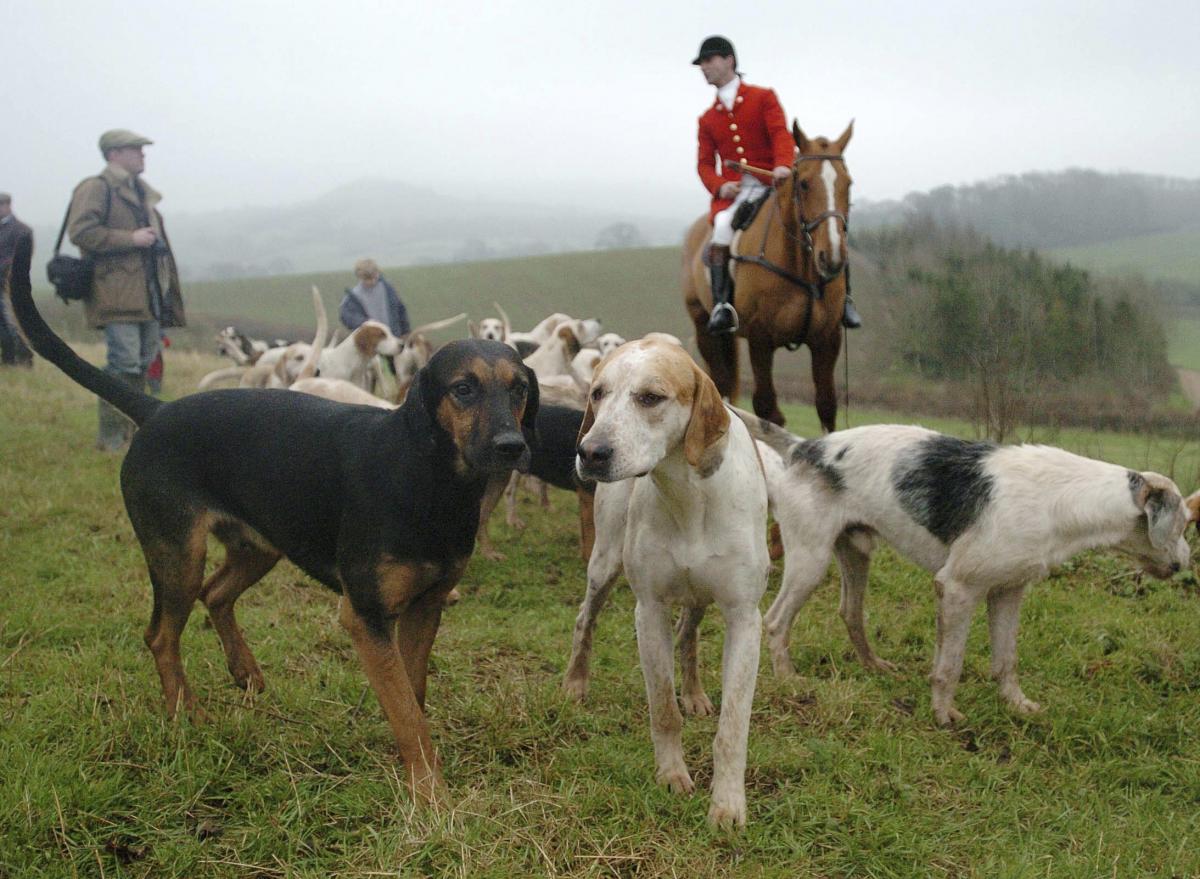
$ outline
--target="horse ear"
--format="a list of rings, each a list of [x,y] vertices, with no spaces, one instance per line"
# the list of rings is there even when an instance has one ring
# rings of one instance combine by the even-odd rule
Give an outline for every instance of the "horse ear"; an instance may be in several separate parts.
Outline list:
[[[851,139],[853,132],[854,120],[852,119],[845,130],[839,138],[831,145],[834,151],[838,154],[842,154]]]
[[[685,457],[689,464],[701,470],[702,475],[707,475],[719,465],[721,458],[714,447],[729,432],[730,416],[712,380],[697,366],[693,365],[695,386],[691,415],[685,435],[684,446]]]
[[[807,150],[809,142],[808,140],[798,125],[798,120],[793,120],[792,133],[794,141],[798,149],[803,153]]]

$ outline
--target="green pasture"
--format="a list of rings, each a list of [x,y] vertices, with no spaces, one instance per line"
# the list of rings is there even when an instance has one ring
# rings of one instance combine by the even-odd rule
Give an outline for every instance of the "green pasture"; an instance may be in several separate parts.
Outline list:
[[[149,585],[116,485],[120,459],[93,453],[94,400],[42,361],[31,371],[0,371],[0,558],[0,877],[734,876],[1005,877],[1191,876],[1200,874],[1200,608],[1197,581],[1189,572],[1166,584],[1137,577],[1128,561],[1108,554],[1086,554],[1031,590],[1024,606],[1020,650],[1025,691],[1047,709],[1029,720],[1009,714],[987,679],[986,623],[975,621],[958,703],[969,723],[951,732],[933,727],[926,678],[935,636],[930,578],[884,549],[873,571],[868,633],[901,673],[884,677],[859,667],[837,614],[837,584],[827,583],[800,617],[792,644],[800,678],[776,681],[764,662],[755,700],[748,763],[749,827],[740,834],[713,833],[705,824],[715,719],[687,718],[684,747],[699,791],[679,798],[656,786],[628,589],[619,588],[598,627],[592,691],[584,706],[567,701],[559,689],[585,573],[577,551],[574,497],[554,491],[549,511],[522,497],[526,531],[510,532],[499,513],[492,529],[506,561],[473,560],[462,583],[463,601],[446,612],[434,653],[428,712],[454,802],[444,813],[414,811],[403,788],[388,728],[335,614],[333,596],[284,563],[241,600],[239,620],[267,678],[268,691],[251,699],[232,687],[215,634],[198,608],[184,637],[185,665],[209,718],[203,725],[164,720],[157,676],[140,636],[150,613]],[[1173,473],[1187,491],[1200,481],[1198,444],[1066,431],[1043,439],[1126,464]],[[167,364],[167,393],[184,393],[218,359],[175,349]],[[715,611],[702,627],[704,685],[719,703],[721,626]],[[791,407],[793,428],[814,432],[812,413]],[[859,411],[855,420],[906,420],[895,414]],[[933,425],[966,433],[961,422]]]
[[[1049,250],[1046,254],[1102,274],[1140,274],[1150,278],[1200,284],[1200,228],[1182,231],[1132,237],[1110,242]]]
[[[527,329],[552,312],[565,311],[577,317],[602,317],[606,329],[629,336],[642,335],[650,326],[676,333],[691,332],[679,288],[679,248],[649,248],[619,252],[587,252],[494,261],[406,267],[385,270],[400,290],[414,326],[465,312],[474,320],[499,316],[492,304],[498,301],[513,322],[514,329]],[[215,318],[246,319],[302,328],[310,334],[313,320],[310,287],[317,285],[336,326],[336,311],[346,287],[356,283],[349,271],[341,272],[196,283],[188,285],[188,306]],[[464,336],[465,324],[447,332],[447,338]]]
[[[1200,371],[1200,317],[1176,317],[1167,322],[1164,327],[1167,337],[1170,362],[1176,366]]]

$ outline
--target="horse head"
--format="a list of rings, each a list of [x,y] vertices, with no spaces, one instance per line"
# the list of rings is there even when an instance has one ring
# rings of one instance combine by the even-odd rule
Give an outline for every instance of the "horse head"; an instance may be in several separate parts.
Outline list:
[[[795,233],[808,252],[822,281],[830,281],[844,269],[848,258],[847,233],[850,204],[849,192],[852,181],[843,158],[843,153],[853,133],[853,120],[835,142],[821,136],[810,140],[805,136],[797,122],[793,123],[792,134],[798,150],[793,167],[792,182],[792,201],[794,208]]]

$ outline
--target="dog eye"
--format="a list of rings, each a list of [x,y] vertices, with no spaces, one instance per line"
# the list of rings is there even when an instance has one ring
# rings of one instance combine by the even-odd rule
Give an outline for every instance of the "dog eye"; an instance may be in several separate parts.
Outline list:
[[[645,392],[638,395],[636,399],[639,404],[646,407],[652,407],[658,405],[666,398],[661,395],[650,392]]]
[[[807,180],[801,180],[798,185],[801,190],[802,191],[806,192],[811,188]]]
[[[522,384],[519,384],[512,387],[509,392],[514,399],[521,399],[526,396],[528,389],[526,385]]]
[[[591,400],[594,402],[599,402],[603,398],[604,394],[603,390],[598,387],[592,390],[591,395]]]
[[[452,385],[452,391],[457,397],[464,398],[468,397],[473,393],[474,387],[470,382],[462,381]]]

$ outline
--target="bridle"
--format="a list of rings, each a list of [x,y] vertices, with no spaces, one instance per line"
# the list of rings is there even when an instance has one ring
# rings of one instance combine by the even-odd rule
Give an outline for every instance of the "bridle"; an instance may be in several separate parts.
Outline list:
[[[803,248],[818,276],[818,281],[814,283],[767,259],[765,253],[771,222],[779,211],[779,198],[775,199],[767,227],[763,234],[759,254],[755,256],[745,255],[731,255],[732,260],[755,264],[793,284],[802,288],[808,293],[804,321],[797,337],[784,345],[790,350],[797,350],[805,341],[810,327],[814,300],[823,299],[825,286],[841,275],[845,275],[846,292],[849,297],[850,287],[849,259],[844,260],[837,271],[827,276],[820,268],[813,256],[814,246],[812,234],[823,222],[832,218],[841,224],[843,235],[848,236],[848,218],[844,212],[825,210],[810,220],[805,217],[800,197],[799,164],[804,161],[844,161],[843,155],[820,153],[796,156],[792,169],[792,198],[801,235],[794,233],[786,219],[781,217],[780,222],[785,234],[797,245]]]
[[[804,216],[803,206],[800,197],[799,164],[803,161],[844,161],[843,156],[836,154],[827,154],[801,155],[797,156],[792,171],[792,198],[802,236],[798,238],[784,225],[785,229],[793,240],[800,244],[811,259],[814,249],[812,234],[825,220],[834,219],[840,223],[843,235],[848,236],[848,218],[845,213],[835,210],[825,210],[810,220]],[[814,260],[813,264],[822,280],[818,286],[823,289],[825,285],[833,280],[846,269],[848,261],[844,260],[840,268],[831,275],[826,275]]]

